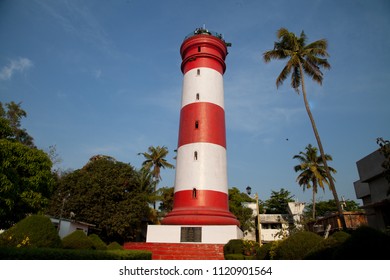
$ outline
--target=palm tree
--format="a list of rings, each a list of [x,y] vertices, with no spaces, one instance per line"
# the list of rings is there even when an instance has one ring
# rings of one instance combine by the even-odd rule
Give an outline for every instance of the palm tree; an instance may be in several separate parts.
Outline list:
[[[312,203],[313,207],[312,212],[314,220],[315,218],[315,197],[318,190],[318,186],[325,191],[324,183],[329,186],[329,182],[323,163],[322,157],[317,155],[318,149],[310,144],[305,148],[305,152],[301,152],[293,157],[294,159],[298,159],[301,164],[294,166],[295,173],[301,171],[297,178],[299,185],[303,187],[303,191],[305,191],[305,188],[312,188],[313,194]],[[332,157],[325,153],[325,157],[327,161],[331,161]],[[328,167],[332,173],[336,173],[336,170],[331,167]]]
[[[151,146],[148,148],[148,152],[140,153],[137,154],[145,156],[145,160],[142,164],[142,168],[143,168],[150,171],[153,177],[154,185],[154,192],[156,193],[157,186],[160,181],[161,181],[161,177],[160,172],[161,172],[161,168],[165,169],[166,168],[173,169],[174,167],[175,166],[166,161],[165,157],[166,157],[168,153],[168,149],[164,146],[160,147],[161,146],[153,147],[155,146]],[[154,210],[156,207],[156,205],[154,201]]]
[[[330,56],[327,52],[327,39],[321,39],[306,45],[307,38],[303,30],[299,37],[285,28],[281,28],[277,32],[278,41],[274,43],[274,48],[263,53],[263,60],[267,63],[274,59],[288,59],[287,63],[277,78],[276,83],[277,89],[291,73],[291,85],[298,95],[301,89],[306,110],[309,117],[322,159],[325,170],[338,210],[341,223],[344,230],[346,229],[346,224],[341,206],[330,170],[327,164],[325,154],[316,125],[308,103],[306,92],[304,74],[306,74],[316,82],[322,86],[323,74],[319,68],[329,69],[330,65],[326,58]]]

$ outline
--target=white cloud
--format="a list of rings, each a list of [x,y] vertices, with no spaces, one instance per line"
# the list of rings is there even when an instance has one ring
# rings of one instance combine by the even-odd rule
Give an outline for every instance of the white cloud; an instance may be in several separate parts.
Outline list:
[[[9,64],[3,67],[0,72],[0,80],[7,80],[11,79],[13,74],[16,72],[23,72],[27,70],[33,66],[33,65],[32,61],[27,58],[17,58],[19,59],[11,60]]]

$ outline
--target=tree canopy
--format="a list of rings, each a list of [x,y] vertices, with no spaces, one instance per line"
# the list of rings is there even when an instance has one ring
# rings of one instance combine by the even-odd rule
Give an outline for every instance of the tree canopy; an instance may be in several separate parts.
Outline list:
[[[337,206],[334,200],[330,200],[326,201],[319,201],[315,203],[316,212],[317,216],[322,217],[326,215],[326,214],[333,213],[338,211]],[[345,200],[342,204],[343,210],[346,211],[359,211],[359,204],[352,200]],[[313,208],[313,204],[310,204],[305,207],[305,216],[311,217],[312,215]]]
[[[150,189],[145,189],[140,183],[140,174],[131,165],[120,162],[110,157],[102,156],[97,157],[95,156],[82,168],[74,171],[64,176],[59,180],[59,184],[51,205],[49,209],[49,214],[59,216],[62,211],[64,218],[69,218],[72,212],[73,217],[80,221],[87,222],[96,225],[96,230],[99,231],[99,236],[107,242],[116,241],[120,243],[127,241],[134,241],[140,235],[142,222],[149,219],[150,211],[148,204],[149,194]]]
[[[294,202],[293,196],[289,191],[284,189],[285,188],[281,188],[280,191],[272,191],[269,199],[265,200],[264,205],[264,210],[265,208],[267,214],[288,214],[288,203],[290,202]]]
[[[245,203],[255,202],[255,200],[251,198],[245,193],[241,192],[238,188],[234,187],[233,188],[229,188],[228,192],[229,200],[229,210],[236,216],[240,223],[240,229],[245,232],[247,230],[251,230],[254,226],[253,210],[245,205]]]
[[[51,171],[52,163],[50,159],[46,153],[36,148],[33,143],[33,139],[25,130],[21,128],[21,118],[27,115],[25,111],[21,109],[20,104],[12,102],[6,104],[7,111],[0,102],[0,228],[4,229],[8,228],[29,214],[36,214],[43,210],[47,204],[52,193],[54,184],[54,178]]]

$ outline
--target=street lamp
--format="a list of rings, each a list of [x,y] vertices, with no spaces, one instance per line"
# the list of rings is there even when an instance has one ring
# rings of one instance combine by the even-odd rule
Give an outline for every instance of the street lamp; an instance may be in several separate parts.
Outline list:
[[[255,193],[254,197],[256,201],[256,207],[257,225],[259,239],[258,240],[260,246],[262,246],[261,235],[261,224],[259,208],[259,198],[257,193]],[[247,186],[246,190],[248,195],[250,196],[251,194],[251,190],[252,190],[250,186]]]

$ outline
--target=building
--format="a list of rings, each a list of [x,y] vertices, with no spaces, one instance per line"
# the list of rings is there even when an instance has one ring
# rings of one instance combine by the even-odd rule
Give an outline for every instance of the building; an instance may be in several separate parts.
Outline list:
[[[289,235],[289,231],[294,228],[298,228],[302,226],[301,221],[305,204],[300,202],[288,202],[288,214],[260,214],[260,222],[261,226],[260,230],[261,238],[261,243],[263,244],[278,240],[280,240]],[[253,230],[245,232],[244,239],[249,240],[258,240],[258,232]],[[256,203],[246,203],[246,206],[253,210],[253,217],[257,217],[257,212]]]
[[[50,217],[51,221],[58,231],[58,233],[61,239],[68,235],[77,230],[81,230],[87,235],[88,235],[88,231],[90,227],[95,227],[95,225],[87,223],[69,219]]]
[[[385,159],[385,158],[379,149],[375,151],[356,162],[359,176],[359,180],[354,183],[355,192],[357,198],[362,200],[363,204],[362,208],[366,211],[368,225],[376,229],[381,230],[389,229],[390,225],[390,185],[383,173],[385,169],[381,166]]]

